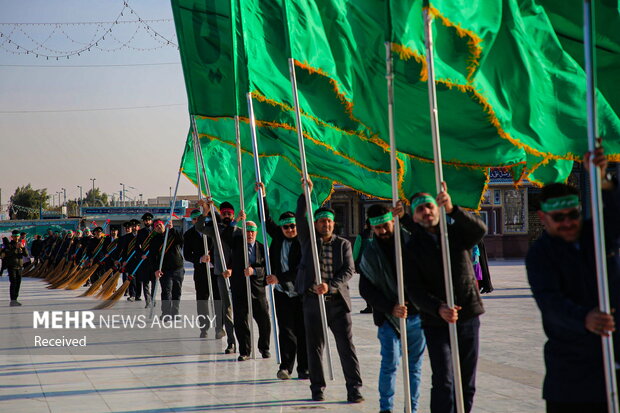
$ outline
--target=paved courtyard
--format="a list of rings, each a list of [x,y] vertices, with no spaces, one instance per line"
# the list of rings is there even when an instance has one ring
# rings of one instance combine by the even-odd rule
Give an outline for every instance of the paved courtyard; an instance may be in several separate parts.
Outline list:
[[[136,336],[130,352],[114,350],[114,343],[110,343],[109,351],[88,355],[67,351],[56,354],[29,354],[12,345],[7,338],[18,336],[14,321],[19,317],[31,317],[36,301],[46,300],[75,303],[76,309],[89,310],[96,301],[91,298],[75,298],[80,291],[48,290],[40,279],[24,278],[20,296],[23,307],[8,307],[8,278],[0,277],[0,335],[6,339],[0,339],[0,412],[194,412],[215,410],[230,412],[291,412],[314,411],[347,412],[378,412],[377,380],[379,367],[379,346],[371,316],[358,313],[365,306],[357,290],[357,277],[350,283],[354,307],[353,316],[354,340],[360,360],[364,385],[362,392],[367,401],[356,405],[347,404],[343,377],[332,340],[335,380],[328,383],[325,402],[310,402],[309,382],[296,379],[282,381],[275,379],[277,365],[274,358],[236,362],[236,356],[223,354],[224,341],[198,339],[198,331],[189,331],[190,336],[180,338],[203,348],[198,356],[168,351],[164,355],[151,351],[153,345],[174,346],[174,342],[153,343],[151,339]],[[542,356],[543,334],[538,311],[529,291],[523,263],[519,261],[498,261],[490,263],[495,292],[484,296],[485,313],[481,319],[481,344],[474,412],[542,412],[541,387],[544,371]],[[430,365],[425,357],[419,412],[429,412]],[[186,299],[194,298],[192,272],[189,268],[186,273],[183,294]],[[401,377],[399,373],[396,400],[397,412],[403,405]],[[123,302],[125,306],[138,304]]]

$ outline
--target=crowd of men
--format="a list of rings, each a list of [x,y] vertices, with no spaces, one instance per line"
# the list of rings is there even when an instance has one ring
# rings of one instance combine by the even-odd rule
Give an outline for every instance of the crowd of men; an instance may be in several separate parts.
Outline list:
[[[277,377],[283,380],[291,378],[295,368],[299,379],[309,379],[312,400],[323,401],[326,382],[323,367],[324,337],[318,296],[324,299],[328,327],[333,335],[346,383],[347,400],[352,403],[363,402],[360,366],[353,342],[349,282],[356,271],[360,273],[360,293],[372,309],[380,346],[379,395],[381,412],[393,412],[397,369],[401,358],[400,335],[407,334],[409,378],[412,411],[417,412],[423,356],[427,348],[432,371],[430,404],[432,412],[455,412],[455,392],[448,324],[455,324],[458,339],[464,411],[472,411],[479,346],[480,316],[484,311],[471,254],[486,232],[485,224],[475,215],[452,203],[447,187],[435,197],[423,192],[413,195],[409,214],[400,202],[394,209],[378,203],[367,210],[369,230],[355,263],[351,243],[334,233],[335,212],[327,206],[315,210],[313,227],[308,225],[304,195],[300,195],[296,210],[282,213],[276,221],[270,214],[264,184],[256,184],[265,204],[265,225],[270,237],[271,274],[266,272],[265,246],[256,239],[257,225],[226,201],[217,209],[212,201],[202,199],[191,215],[193,226],[182,235],[170,225],[165,247],[165,223],[149,214],[123,224],[126,234],[119,238],[117,231],[104,238],[102,227],[61,235],[50,232],[45,240],[36,240],[31,249],[35,261],[51,258],[55,264],[63,259],[102,264],[89,281],[94,282],[109,267],[121,268],[130,285],[127,300],[151,302],[155,280],[160,279],[162,315],[177,315],[184,274],[184,259],[193,264],[198,315],[207,315],[210,296],[221,304],[217,316],[216,339],[226,338],[225,354],[238,354],[238,361],[247,361],[252,355],[250,308],[258,329],[257,348],[262,358],[270,358],[271,323],[266,288],[273,285],[281,356]],[[548,412],[607,412],[600,337],[615,333],[615,315],[600,312],[598,304],[591,221],[583,220],[577,191],[567,184],[554,184],[543,188],[538,214],[546,230],[527,256],[527,271],[533,294],[540,309],[548,341],[545,347],[546,376],[543,390]],[[618,245],[620,230],[618,187],[603,176],[610,298],[614,309],[620,298]],[[441,207],[450,219],[448,234],[455,306],[447,306],[440,232]],[[15,230],[11,243],[2,253],[3,261],[8,259],[11,279],[11,305],[19,305],[16,263],[27,253]],[[394,215],[399,216],[406,303],[400,304],[398,298]],[[315,231],[319,255],[317,268],[313,259],[311,231]],[[592,159],[604,171],[608,163],[600,150]],[[322,282],[317,283],[314,272],[318,270]],[[405,320],[406,331],[401,330],[400,318]],[[206,326],[199,335],[207,338]],[[302,182],[312,190],[312,181]],[[251,296],[248,300],[247,278]]]

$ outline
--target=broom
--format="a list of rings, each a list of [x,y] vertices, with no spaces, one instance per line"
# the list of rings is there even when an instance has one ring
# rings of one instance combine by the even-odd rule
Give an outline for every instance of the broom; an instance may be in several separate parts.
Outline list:
[[[89,297],[95,293],[108,278],[109,277],[105,277],[101,276],[98,280],[93,283],[84,293],[79,296],[81,297]],[[88,275],[89,277],[94,274],[99,264],[98,264],[94,266],[94,270],[92,269],[88,271]]]
[[[72,276],[74,275],[74,267],[73,263],[69,263],[65,269],[64,268],[61,274],[56,281],[53,282],[46,288],[51,289],[64,288],[70,281]]]
[[[134,275],[144,260],[144,258],[142,258],[127,279],[118,290],[112,294],[109,298],[93,308],[95,310],[112,308],[124,295],[134,277]],[[149,252],[148,250],[144,256],[148,256]],[[128,262],[129,260],[125,261]]]
[[[83,286],[85,282],[89,279],[92,274],[90,271],[87,270],[83,271],[77,271],[72,282],[65,287],[65,289],[70,290],[75,290]],[[102,275],[102,277],[107,277],[112,269],[111,269]]]
[[[116,272],[108,277],[106,282],[102,286],[101,288],[95,295],[96,298],[105,299],[111,295],[115,290],[117,285],[120,273]]]
[[[66,277],[64,277],[64,279],[53,286],[50,288],[59,289],[63,289],[73,283],[80,274],[79,269],[74,263],[71,263],[70,268],[68,272]]]
[[[51,272],[49,272],[45,278],[45,280],[51,283],[57,281],[62,272],[63,266],[64,268],[65,261],[63,258],[53,269]]]

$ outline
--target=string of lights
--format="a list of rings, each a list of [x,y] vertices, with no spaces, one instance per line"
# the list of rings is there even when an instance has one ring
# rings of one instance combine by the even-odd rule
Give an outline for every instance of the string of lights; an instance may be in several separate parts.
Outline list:
[[[127,1],[123,1],[123,6],[115,20],[108,22],[80,22],[58,23],[0,23],[0,50],[16,55],[32,55],[37,58],[44,57],[58,60],[78,56],[86,52],[90,52],[94,49],[107,52],[113,52],[123,49],[129,49],[135,51],[150,51],[160,49],[167,46],[177,48],[176,35],[168,38],[155,29],[152,24],[161,22],[170,23],[172,19],[160,19],[146,20],[141,18],[135,10],[129,5]],[[78,40],[68,33],[66,28],[70,26],[94,26],[96,29],[88,42]],[[122,40],[118,35],[112,34],[114,25],[126,25],[131,24],[136,25],[136,29],[126,40]],[[155,41],[160,45],[152,47],[140,47],[132,44],[139,32],[143,32]],[[64,50],[47,45],[50,40],[62,36],[77,47]],[[43,27],[51,27],[43,41],[38,40],[25,29],[30,26]],[[106,37],[116,43],[117,47],[104,47]],[[137,20],[120,20],[127,13],[137,16]]]

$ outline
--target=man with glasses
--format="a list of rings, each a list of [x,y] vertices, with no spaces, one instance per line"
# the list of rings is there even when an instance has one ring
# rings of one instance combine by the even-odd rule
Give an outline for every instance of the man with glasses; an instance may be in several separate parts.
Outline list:
[[[537,214],[546,230],[530,248],[526,260],[528,278],[534,297],[541,312],[544,331],[548,339],[544,349],[546,373],[543,385],[543,395],[549,413],[560,412],[607,412],[606,394],[601,336],[613,335],[615,358],[619,360],[620,338],[615,330],[616,315],[600,312],[599,307],[592,220],[583,220],[577,189],[567,184],[555,183],[543,187]],[[610,301],[612,309],[617,310],[620,303],[620,262],[618,254],[620,231],[620,195],[617,184],[612,183],[605,175],[607,161],[602,150],[596,150],[593,160],[590,152],[584,156],[583,165],[589,170],[590,160],[601,169],[604,212],[604,228]]]
[[[297,235],[297,230],[295,214],[291,211],[287,211],[281,214],[277,223],[270,216],[264,184],[259,183],[264,201],[267,231],[272,240],[270,248],[271,264],[276,284],[274,293],[278,324],[281,361],[276,377],[282,380],[290,379],[296,359],[297,357],[297,372],[299,380],[309,378],[302,300],[295,288],[295,280],[301,256],[301,249]]]

